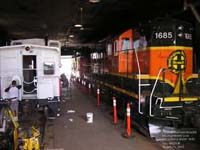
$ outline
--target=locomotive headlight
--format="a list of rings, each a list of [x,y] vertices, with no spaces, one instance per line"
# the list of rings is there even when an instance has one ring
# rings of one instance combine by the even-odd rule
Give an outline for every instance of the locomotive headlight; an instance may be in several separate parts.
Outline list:
[[[179,33],[178,36],[178,37],[183,38],[184,36],[184,34],[183,33]]]
[[[184,34],[183,31],[184,27],[181,25],[177,27],[178,32],[177,36],[180,38],[184,38]]]
[[[181,30],[181,32],[184,28],[181,24],[179,27],[178,25],[178,30]]]

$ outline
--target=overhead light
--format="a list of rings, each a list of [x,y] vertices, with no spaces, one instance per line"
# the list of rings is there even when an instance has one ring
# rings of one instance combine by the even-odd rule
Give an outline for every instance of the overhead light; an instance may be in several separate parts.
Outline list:
[[[68,36],[71,38],[74,38],[74,35],[72,34]]]
[[[90,3],[98,3],[102,0],[89,0]]]
[[[81,28],[82,26],[82,24],[75,24],[74,27]]]
[[[81,27],[80,30],[84,30],[84,27]]]
[[[83,8],[80,8],[80,23],[75,24],[74,27],[81,28],[82,26],[82,12]]]

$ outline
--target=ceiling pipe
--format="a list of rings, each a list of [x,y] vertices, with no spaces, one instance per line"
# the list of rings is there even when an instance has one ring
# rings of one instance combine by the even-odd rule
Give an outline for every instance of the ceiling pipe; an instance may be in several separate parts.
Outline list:
[[[198,22],[199,24],[200,22],[200,16],[195,7],[194,4],[186,2],[188,1],[186,0],[184,2],[184,10],[188,10],[186,9],[190,8],[193,14]]]

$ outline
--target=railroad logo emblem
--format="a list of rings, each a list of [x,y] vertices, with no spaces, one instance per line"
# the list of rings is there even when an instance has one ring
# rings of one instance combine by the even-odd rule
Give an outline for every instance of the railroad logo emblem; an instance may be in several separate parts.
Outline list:
[[[186,56],[184,52],[185,51],[180,50],[176,50],[178,51],[173,52],[169,57],[167,61],[168,67],[168,68],[172,70],[172,72],[177,73],[181,71],[184,71],[186,67]]]

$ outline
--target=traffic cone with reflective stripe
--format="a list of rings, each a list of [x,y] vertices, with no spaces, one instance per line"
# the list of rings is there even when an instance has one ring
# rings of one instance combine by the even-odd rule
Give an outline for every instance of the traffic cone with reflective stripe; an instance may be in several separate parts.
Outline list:
[[[100,106],[100,89],[98,87],[97,92],[97,106]]]
[[[131,115],[130,108],[130,103],[127,103],[127,132],[126,132],[128,137],[132,136],[131,135],[131,122],[130,113]]]
[[[90,97],[91,95],[91,84],[89,82],[88,87],[88,91]]]
[[[132,136],[131,123],[131,112],[130,103],[127,103],[126,117],[126,134],[125,132],[124,137],[129,138],[134,136]]]
[[[117,118],[118,120],[117,116],[117,112],[116,103],[116,99],[117,98],[113,97],[113,123],[116,124],[117,124]]]

